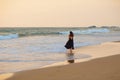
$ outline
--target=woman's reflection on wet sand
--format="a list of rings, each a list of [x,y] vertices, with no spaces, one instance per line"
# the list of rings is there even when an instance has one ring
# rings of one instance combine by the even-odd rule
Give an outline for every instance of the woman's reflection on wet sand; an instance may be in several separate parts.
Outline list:
[[[69,63],[74,63],[75,62],[74,59],[74,53],[68,53],[66,54],[67,60]]]

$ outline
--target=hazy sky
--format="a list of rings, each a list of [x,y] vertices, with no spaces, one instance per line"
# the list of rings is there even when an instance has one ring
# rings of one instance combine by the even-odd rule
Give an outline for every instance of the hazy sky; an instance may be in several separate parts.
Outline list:
[[[120,0],[0,0],[0,27],[15,27],[15,26],[19,27],[23,26],[24,27],[29,27],[27,26],[34,27],[32,26],[39,27],[45,27],[53,26],[51,27],[60,26],[89,26],[93,25],[100,26],[120,26]]]

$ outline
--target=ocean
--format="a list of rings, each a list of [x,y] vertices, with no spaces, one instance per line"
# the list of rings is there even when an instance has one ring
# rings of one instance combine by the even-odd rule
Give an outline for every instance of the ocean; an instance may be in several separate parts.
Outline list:
[[[94,45],[103,43],[104,42],[116,41],[120,41],[120,27],[98,27],[100,28],[94,27],[85,27],[87,28],[81,27],[70,27],[72,28],[66,27],[59,27],[61,28],[55,27],[41,27],[37,28],[31,27],[33,28],[28,27],[22,28],[23,27],[15,28],[11,28],[7,27],[9,28],[0,28],[0,74],[4,73],[13,72],[32,69],[39,68],[40,68],[46,65],[63,61],[66,61],[66,50],[64,46],[68,39],[68,37],[69,31],[73,31],[74,35],[75,35],[74,38],[75,49],[78,48],[86,46]],[[79,53],[80,54],[75,54],[75,59],[82,59],[92,57],[91,55]]]

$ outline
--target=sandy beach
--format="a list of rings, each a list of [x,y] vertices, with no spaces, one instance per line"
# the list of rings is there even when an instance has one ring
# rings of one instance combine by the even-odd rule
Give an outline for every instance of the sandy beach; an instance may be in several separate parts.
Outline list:
[[[84,60],[75,60],[75,63],[73,64],[68,64],[67,62],[63,62],[55,64],[53,64],[48,67],[48,66],[44,68],[31,70],[18,72],[14,73],[1,74],[0,76],[0,80],[120,80],[120,41],[115,41],[117,42],[111,42],[103,43],[98,45],[83,47],[79,48],[75,50],[74,51],[75,54],[79,53],[84,54],[88,54],[92,56],[92,57],[89,58]]]

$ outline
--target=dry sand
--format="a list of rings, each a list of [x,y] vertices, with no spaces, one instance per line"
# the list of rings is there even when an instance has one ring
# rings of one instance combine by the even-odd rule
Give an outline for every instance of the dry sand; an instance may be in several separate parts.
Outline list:
[[[109,43],[104,43],[99,45],[84,47],[75,50],[76,55],[78,53],[89,54],[93,56],[89,59],[86,59],[90,61],[82,62],[80,61],[82,60],[76,60],[76,63],[72,64],[63,63],[67,65],[62,65],[62,62],[60,66],[55,66],[39,69],[31,70],[27,71],[23,71],[15,73],[5,74],[0,75],[0,80],[120,80],[120,42],[107,42]]]

